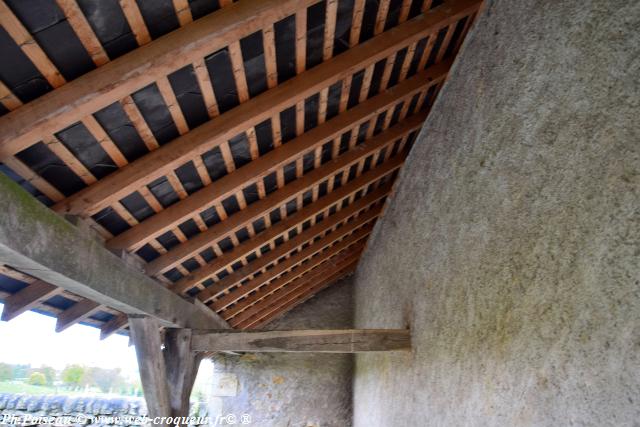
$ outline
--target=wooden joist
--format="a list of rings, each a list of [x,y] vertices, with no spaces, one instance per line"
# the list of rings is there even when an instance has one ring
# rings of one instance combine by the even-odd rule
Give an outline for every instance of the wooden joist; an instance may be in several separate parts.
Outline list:
[[[370,206],[364,205],[354,205],[356,209],[346,209],[331,217],[327,221],[323,221],[311,227],[280,245],[271,251],[217,282],[201,292],[201,298],[218,298],[229,289],[237,285],[246,277],[252,275],[273,263],[277,262],[280,258],[288,256],[290,252],[317,238],[321,238],[328,233],[329,238],[334,229],[342,225],[349,219],[354,220],[348,223],[349,227],[357,227],[377,218],[381,210],[380,206],[373,207],[362,214],[360,211]],[[287,268],[284,261],[251,282],[256,286],[269,280]],[[322,240],[310,245],[307,248],[310,258],[314,254],[313,250],[320,251]],[[288,258],[289,262],[297,259],[295,255]],[[341,229],[348,228],[346,224]]]
[[[239,212],[228,219],[213,226],[184,243],[173,248],[165,254],[150,263],[147,267],[147,273],[154,274],[164,271],[174,265],[185,260],[210,246],[212,242],[216,242],[229,236],[250,224],[254,221],[269,214],[274,208],[285,205],[288,201],[305,192],[310,188],[321,183],[332,176],[351,167],[392,144],[397,140],[420,128],[425,115],[420,113],[395,126],[333,160],[303,176]]]
[[[364,67],[388,57],[393,53],[428,35],[433,34],[477,9],[479,1],[463,0],[437,8],[420,18],[408,21],[355,47],[256,97],[225,113],[224,120],[210,121],[106,177],[99,182],[77,193],[55,207],[56,211],[80,214],[92,214],[97,212],[148,183],[172,171],[181,165],[215,147],[221,145],[234,136],[274,116],[281,111],[333,84],[349,77]],[[17,140],[3,137],[9,132],[0,132],[0,158],[8,145],[15,145]],[[223,16],[225,12],[245,3],[239,2],[219,12]],[[120,58],[98,70],[103,70],[118,62]],[[0,118],[0,129],[4,125],[3,120],[10,115]],[[198,20],[188,27],[197,26],[202,20]],[[160,40],[167,40],[173,33]]]
[[[349,329],[351,330],[303,330],[281,331],[214,331],[194,331],[191,340],[191,350],[196,351],[232,351],[255,352],[308,352],[331,353],[347,353],[410,350],[411,344],[410,331],[404,330]]]
[[[128,318],[126,314],[121,314],[116,316],[102,325],[100,335],[100,339],[105,339],[115,333],[125,328],[128,323]]]
[[[40,140],[46,136],[81,120],[86,116],[124,98],[139,89],[228,45],[233,42],[275,23],[301,8],[310,6],[315,0],[244,0],[235,3],[145,45],[78,78],[54,91],[35,100],[18,112],[0,117],[0,159],[12,155]],[[48,74],[57,87],[65,82],[62,78],[53,72]],[[7,13],[8,9],[5,5],[1,17],[10,24],[12,29],[16,27]],[[121,0],[126,5],[135,5],[135,1]],[[23,44],[27,48],[36,44]]]
[[[84,320],[92,315],[100,309],[100,304],[86,299],[77,302],[69,308],[60,313],[58,316],[56,324],[56,332],[61,332],[69,327],[78,323]]]
[[[408,101],[417,91],[426,90],[433,85],[443,81],[451,63],[447,61],[409,79],[390,90],[376,96],[317,127],[253,161],[248,167],[241,168],[219,179],[214,186],[207,186],[138,225],[110,240],[107,245],[113,249],[135,250],[154,237],[163,233],[185,221],[195,213],[209,208],[220,203],[240,189],[246,187],[322,145],[328,140],[337,138],[350,129],[355,133],[362,123],[373,120],[385,110],[390,116],[392,108],[404,99],[408,105]]]
[[[29,310],[36,307],[39,303],[61,292],[61,289],[41,280],[35,280],[26,287],[6,298],[4,302],[4,306],[1,319],[3,321],[8,321]]]
[[[274,280],[280,276],[287,277],[283,280],[291,281],[320,264],[325,259],[322,257],[329,257],[339,253],[368,237],[373,227],[369,225],[363,225],[356,222],[358,229],[350,224],[340,228],[314,244],[304,249],[277,265],[260,276],[244,285],[237,287],[214,302],[212,306],[216,311],[220,311],[235,303],[242,304],[239,300],[255,290],[266,284],[267,281]],[[206,302],[210,297],[203,291],[198,297],[202,301]],[[321,253],[323,256],[314,256]]]
[[[274,281],[245,299],[242,306],[234,306],[226,310],[222,314],[232,327],[242,327],[243,323],[253,319],[263,317],[267,309],[282,302],[287,296],[298,290],[312,288],[325,281],[335,282],[341,277],[353,271],[361,254],[364,245],[356,245],[347,253],[327,259],[321,264],[307,274],[287,283],[281,280]]]

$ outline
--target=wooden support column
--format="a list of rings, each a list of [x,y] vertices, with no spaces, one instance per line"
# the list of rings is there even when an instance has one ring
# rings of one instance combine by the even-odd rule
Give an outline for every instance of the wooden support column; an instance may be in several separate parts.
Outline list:
[[[141,380],[147,405],[149,417],[187,417],[189,413],[189,400],[202,355],[191,351],[191,330],[169,328],[165,330],[164,339],[158,321],[151,317],[145,316],[129,316],[129,323],[131,336],[135,346],[138,362]],[[164,342],[164,350],[161,349]]]

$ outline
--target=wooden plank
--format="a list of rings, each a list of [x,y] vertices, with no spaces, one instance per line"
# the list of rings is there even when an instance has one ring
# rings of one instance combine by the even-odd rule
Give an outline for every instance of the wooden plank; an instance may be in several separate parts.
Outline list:
[[[40,302],[49,298],[62,292],[62,289],[41,280],[35,280],[33,283],[6,298],[4,302],[4,306],[1,318],[2,321],[8,321],[29,310],[37,306]]]
[[[374,36],[383,32],[389,10],[390,0],[380,0],[379,2],[374,31]]]
[[[350,46],[352,47],[356,46],[359,42],[360,34],[361,30],[364,11],[365,0],[354,0],[353,12],[350,33]]]
[[[64,199],[64,195],[56,188],[50,184],[20,160],[15,157],[9,157],[3,160],[4,164],[36,188],[54,202],[58,202]]]
[[[401,329],[395,330],[351,329],[349,330],[308,330],[240,332],[230,331],[219,332],[199,331],[194,331],[191,342],[191,350],[196,351],[232,351],[255,352],[308,352],[331,353],[349,353],[411,350],[411,339],[409,331]]]
[[[273,25],[263,30],[263,44],[265,67],[267,78],[267,87],[270,89],[276,86],[278,77],[277,72],[276,53],[275,46],[275,37]]]
[[[193,22],[78,78],[68,84],[29,103],[25,111],[0,118],[0,158],[16,153],[42,139],[44,135],[54,133],[119,100],[165,76],[214,52],[225,47],[231,42],[245,37],[286,17],[298,9],[312,4],[315,0],[243,0]]]
[[[299,9],[295,16],[295,24],[296,38],[295,49],[296,71],[297,75],[306,70],[306,44],[307,22],[307,6]]]
[[[209,72],[203,59],[199,59],[193,64],[197,79],[209,117],[212,118],[219,116],[220,113],[212,84],[211,83]]]
[[[78,323],[91,316],[101,308],[99,303],[86,299],[84,300],[77,302],[69,308],[60,313],[58,316],[56,324],[56,332],[61,332],[69,327]]]
[[[227,237],[273,210],[276,206],[282,206],[291,199],[324,181],[326,177],[349,167],[373,153],[392,143],[397,139],[421,127],[424,117],[423,112],[413,116],[404,122],[378,135],[366,143],[359,145],[359,149],[350,151],[317,169],[312,170],[303,177],[294,181],[282,188],[273,192],[263,199],[255,202],[250,207],[235,214],[230,218],[211,227],[204,232],[192,237],[187,243],[175,247],[166,254],[147,265],[147,273],[152,274],[162,271],[168,266],[188,259],[193,253],[202,251],[208,247],[211,242],[216,242]],[[111,248],[122,248],[121,246],[111,245],[112,240],[107,244]],[[143,242],[149,241],[146,237]]]
[[[231,43],[228,47],[234,77],[239,101],[242,103],[247,101],[250,97],[246,77],[243,58],[239,40]]]
[[[327,259],[315,269],[293,281],[287,282],[284,278],[275,280],[246,298],[242,307],[233,306],[221,313],[228,322],[234,328],[251,319],[268,308],[277,304],[283,300],[286,296],[291,294],[298,289],[310,287],[319,280],[335,280],[335,275],[341,276],[347,270],[352,270],[357,262],[361,254],[362,246],[357,246],[347,254],[341,257],[336,257]]]
[[[7,110],[12,111],[22,106],[23,104],[9,89],[1,80],[0,82],[0,101]]]
[[[110,320],[103,324],[101,328],[100,337],[101,340],[105,339],[115,333],[126,327],[128,324],[128,316],[125,314],[121,314],[114,317]]]
[[[341,212],[309,228],[288,241],[276,247],[276,248],[212,285],[208,287],[199,294],[198,298],[206,302],[207,298],[215,298],[219,297],[230,288],[238,284],[248,276],[256,273],[307,242],[311,242],[313,247],[312,240],[318,237],[322,237],[326,233],[330,231],[336,226],[356,214],[361,210],[368,206],[360,204],[349,210],[345,210],[346,214]],[[358,217],[349,225],[355,227],[364,225],[377,217],[381,211],[380,207],[375,207]],[[263,277],[268,278],[269,272],[254,280],[259,280]]]
[[[187,24],[192,22],[193,20],[188,0],[173,0],[173,4],[176,15],[181,26],[187,25]]]
[[[326,14],[324,30],[323,53],[323,60],[325,61],[331,58],[333,55],[334,42],[336,25],[338,1],[336,0],[327,0],[326,7]]]
[[[84,189],[67,199],[63,205],[57,206],[55,210],[78,214],[93,214],[145,184],[180,166],[196,156],[201,155],[213,147],[223,145],[231,138],[251,127],[273,116],[276,111],[280,111],[316,93],[322,89],[358,71],[363,67],[385,57],[429,33],[436,31],[460,14],[464,14],[468,10],[458,5],[464,4],[466,0],[443,12],[439,7],[421,20],[411,20],[344,53],[305,72],[304,76],[300,75],[246,102],[224,114],[224,120],[213,120],[180,137],[132,163],[132,167],[123,168],[104,178],[97,185]]]
[[[78,38],[96,66],[101,66],[109,62],[109,58],[107,54],[79,6],[76,0],[56,0],[58,5],[65,15],[70,26],[71,26]]]
[[[52,87],[57,88],[67,83],[64,78],[57,68],[27,30],[17,18],[3,0],[0,4],[0,24],[49,83]]]
[[[186,120],[170,83],[167,77],[158,79],[157,83],[158,89],[168,109],[174,123],[180,135],[186,134],[189,130]]]
[[[356,129],[359,124],[375,117],[381,112],[390,107],[400,98],[411,96],[422,87],[432,85],[445,78],[450,62],[443,63],[417,75],[398,85],[391,91],[380,94],[319,126],[257,159],[249,165],[219,179],[214,186],[205,187],[195,192],[184,200],[169,207],[160,214],[147,219],[139,226],[124,232],[109,242],[109,246],[113,248],[131,249],[141,246],[155,236],[163,233],[183,222],[196,213],[212,207],[233,194],[239,188],[243,188],[260,179],[282,168],[307,152],[323,144],[326,140],[338,138],[352,127]],[[59,211],[63,211],[66,203],[64,201],[55,208]],[[226,150],[221,150],[224,158]],[[233,166],[232,158],[228,162]],[[230,152],[225,155],[230,158]]]
[[[94,136],[100,145],[119,168],[125,166],[128,162],[120,150],[111,139],[107,133],[92,115],[85,118],[82,122],[90,133]]]
[[[119,0],[120,5],[127,21],[134,35],[139,46],[147,44],[151,41],[151,37],[145,23],[137,3],[136,0]]]
[[[150,317],[130,316],[129,321],[131,337],[135,347],[140,375],[149,417],[168,417],[172,416],[167,380],[167,373],[162,348],[162,342],[158,322]]]
[[[323,212],[350,195],[365,188],[382,177],[384,172],[389,173],[389,169],[377,169],[367,172],[367,173],[326,196],[320,199],[316,203],[305,207],[288,218],[277,223],[255,237],[244,242],[230,251],[215,259],[210,263],[184,277],[173,285],[172,290],[182,294],[201,282],[213,276],[218,272],[254,252],[258,251],[263,246],[272,242],[278,237],[287,233],[290,229]],[[384,196],[389,189],[384,186],[364,198],[372,199]],[[402,162],[397,162],[398,168]]]
[[[331,256],[339,253],[362,240],[367,238],[372,229],[372,225],[366,225],[356,230],[352,227],[347,225],[339,229],[280,263],[255,279],[239,287],[234,289],[217,300],[212,305],[215,311],[222,311],[233,303],[244,304],[240,300],[251,292],[258,289],[268,281],[287,273],[285,280],[291,281],[323,262],[325,256]],[[197,295],[197,298],[206,303],[211,297],[204,291]],[[322,252],[324,256],[310,258]],[[289,271],[296,266],[295,270]]]
[[[27,272],[34,277],[95,302],[129,314],[150,314],[167,325],[186,327],[209,327],[200,325],[220,325],[225,328],[227,324],[210,310],[203,310],[179,297],[141,272],[133,268],[104,248],[103,244],[82,231],[26,193],[20,186],[0,173],[0,204],[3,208],[3,213],[0,217],[0,263],[11,266],[17,270]]]

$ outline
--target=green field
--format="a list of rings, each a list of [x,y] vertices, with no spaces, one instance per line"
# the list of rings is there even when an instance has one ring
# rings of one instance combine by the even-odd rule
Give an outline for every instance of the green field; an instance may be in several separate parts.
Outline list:
[[[40,386],[30,385],[22,382],[6,381],[0,381],[0,393],[24,393],[32,395],[55,394],[56,392],[56,387]]]

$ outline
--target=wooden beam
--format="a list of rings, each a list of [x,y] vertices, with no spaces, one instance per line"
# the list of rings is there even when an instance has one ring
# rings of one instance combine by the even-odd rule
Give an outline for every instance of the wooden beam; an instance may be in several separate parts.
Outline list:
[[[105,339],[115,333],[124,328],[128,323],[128,316],[125,314],[122,314],[115,316],[110,320],[103,324],[101,328],[100,339]]]
[[[189,408],[190,398],[199,365],[204,355],[191,352],[192,331],[189,329],[184,329],[168,328],[165,333],[164,346],[164,356],[169,398],[173,418],[174,417],[181,417],[189,415]]]
[[[57,5],[61,8],[69,24],[96,66],[101,66],[109,62],[109,58],[107,54],[79,6],[76,0],[56,0]]]
[[[338,226],[367,206],[359,206],[355,209],[342,211],[334,216],[311,227],[280,245],[271,251],[205,289],[198,297],[204,301],[206,297],[217,298],[230,288],[236,285],[249,276],[261,270],[297,248],[318,237],[323,237],[325,233],[329,232],[329,238],[332,234],[333,228]],[[358,216],[351,222],[338,229],[347,232],[365,224],[376,218],[380,213],[382,207],[376,206]],[[280,274],[286,262],[283,262],[254,280],[258,287],[258,282],[263,283]],[[300,253],[307,251],[309,258],[321,249],[315,249],[316,244],[320,244],[325,240],[321,240],[316,243],[312,243]],[[291,262],[300,258],[296,255],[290,257]]]
[[[225,220],[196,235],[186,242],[175,247],[147,265],[147,272],[152,275],[165,270],[171,266],[183,261],[209,247],[212,242],[216,242],[251,224],[256,220],[268,214],[276,207],[282,206],[292,199],[337,173],[347,169],[367,157],[392,144],[398,139],[420,128],[425,118],[424,113],[419,113],[402,123],[395,126],[360,145],[355,149],[347,152],[317,169],[311,171],[302,177],[294,181]]]
[[[192,217],[195,213],[219,204],[237,191],[281,168],[310,151],[325,143],[329,139],[336,139],[351,128],[356,130],[360,124],[374,118],[383,111],[390,110],[402,99],[409,98],[419,90],[424,90],[444,79],[451,63],[447,61],[422,72],[389,90],[376,96],[285,144],[258,158],[247,166],[236,170],[216,181],[216,185],[204,187],[183,200],[172,205],[160,213],[151,217],[140,224],[122,233],[109,241],[108,246],[113,249],[133,250],[143,245],[155,236],[162,234]]]
[[[323,262],[324,257],[312,257],[320,252],[325,251],[322,255],[326,257],[337,254],[368,237],[372,229],[372,225],[366,225],[357,230],[347,225],[330,234],[316,243],[306,248],[277,265],[265,273],[243,285],[232,290],[213,303],[214,310],[220,311],[235,303],[253,291],[264,285],[268,280],[272,280],[286,273],[286,280],[291,281]],[[205,303],[209,297],[204,291],[196,296]],[[290,270],[296,266],[295,270]]]
[[[57,287],[45,282],[41,280],[36,280],[28,286],[6,298],[1,318],[2,321],[8,321],[29,310],[37,306],[40,302],[60,293],[62,290]]]
[[[58,316],[56,324],[56,332],[61,332],[69,327],[82,321],[89,317],[101,308],[100,304],[86,299],[77,302],[69,308],[60,313]]]
[[[317,268],[289,283],[285,283],[281,280],[276,280],[243,300],[244,304],[240,307],[234,306],[226,310],[222,313],[232,327],[242,327],[242,323],[255,317],[262,313],[270,307],[282,303],[283,299],[297,290],[314,287],[320,281],[336,281],[344,275],[354,270],[361,254],[362,246],[358,246],[345,255],[327,259]]]
[[[329,276],[328,279],[322,278],[318,278],[316,282],[311,283],[309,287],[299,287],[270,306],[260,312],[255,316],[236,325],[237,329],[255,329],[260,328],[280,317],[284,315],[298,305],[311,298],[325,288],[335,283],[346,275],[348,272],[334,276]],[[355,270],[357,263],[352,266],[352,270]]]
[[[141,381],[147,405],[148,414],[149,418],[160,417],[168,417],[172,416],[167,380],[167,372],[162,351],[162,342],[160,332],[160,326],[156,320],[150,317],[129,316],[129,321],[131,336],[136,352]]]
[[[14,154],[42,139],[45,135],[56,132],[156,81],[161,78],[216,51],[225,47],[232,42],[247,36],[285,18],[300,8],[313,4],[315,0],[243,0],[197,20],[76,79],[60,88],[29,103],[24,112],[0,117],[0,159]],[[133,0],[121,0],[126,3],[136,4]]]
[[[23,52],[53,88],[58,88],[66,83],[64,78],[57,68],[23,25],[13,13],[4,1],[0,1],[0,24]],[[5,126],[2,123],[0,130]]]
[[[308,352],[331,353],[348,353],[411,350],[411,339],[409,330],[347,329],[349,330],[303,330],[281,331],[227,331],[221,332],[199,331],[193,331],[191,348],[195,351],[232,351],[255,352]]]
[[[315,202],[274,225],[258,235],[244,242],[232,250],[215,259],[210,263],[184,277],[174,284],[172,288],[175,292],[183,293],[214,275],[221,270],[235,263],[240,259],[258,250],[265,245],[270,243],[293,228],[327,210],[333,205],[339,203],[345,198],[365,188],[400,167],[402,163],[398,161],[395,169],[385,169],[377,168],[364,174]],[[376,195],[366,196],[373,198],[379,196],[383,193],[386,194],[387,188],[376,190]]]
[[[463,0],[452,4],[448,2],[418,19],[410,20],[339,55],[236,107],[222,115],[224,119],[210,121],[111,174],[93,185],[77,193],[55,207],[56,211],[80,214],[94,214],[146,184],[172,171],[193,158],[217,146],[224,144],[231,138],[273,116],[277,113],[335,83],[350,76],[370,64],[387,57],[413,42],[433,33],[477,9],[479,1]],[[0,157],[4,146],[3,132],[0,131]],[[0,129],[5,118],[11,116],[13,112],[0,118]],[[232,9],[243,2],[238,2],[228,8]],[[15,144],[15,140],[7,140],[7,144]],[[108,67],[119,60],[116,60],[100,69]],[[213,15],[226,12],[222,10]],[[25,110],[26,106],[15,112]]]
[[[184,300],[141,272],[134,269],[103,247],[102,243],[89,236],[43,205],[6,176],[0,174],[0,204],[3,208],[3,213],[0,217],[0,262],[48,283],[98,303],[129,314],[147,314],[156,318],[165,325],[184,327],[211,327],[205,325],[218,325],[223,328],[228,327],[226,323],[214,313]]]

